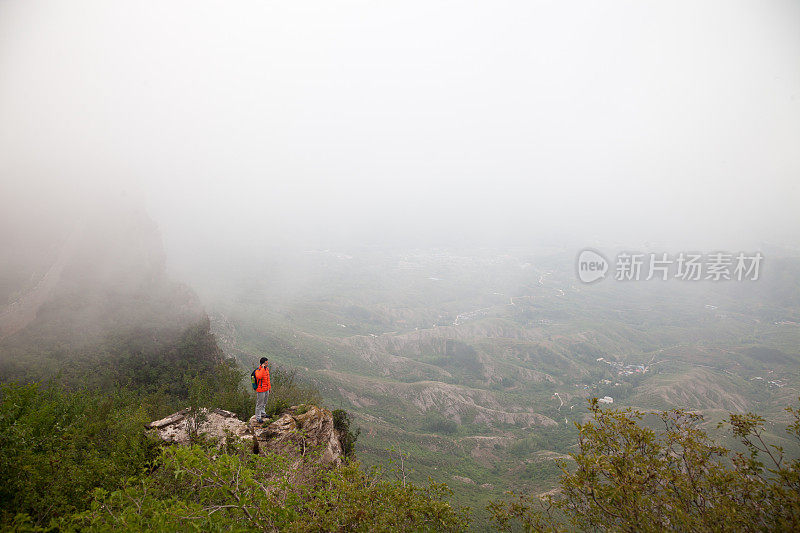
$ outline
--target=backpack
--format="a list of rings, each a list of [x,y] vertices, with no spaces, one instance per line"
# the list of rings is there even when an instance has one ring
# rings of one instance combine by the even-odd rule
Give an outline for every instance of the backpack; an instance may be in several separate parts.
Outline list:
[[[258,369],[254,369],[251,374],[251,381],[252,389],[255,390],[257,389],[257,381],[255,375],[255,371]]]

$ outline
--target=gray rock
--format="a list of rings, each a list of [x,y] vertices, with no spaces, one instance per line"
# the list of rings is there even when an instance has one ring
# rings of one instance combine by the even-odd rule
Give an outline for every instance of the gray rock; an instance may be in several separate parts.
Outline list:
[[[248,423],[239,420],[234,413],[220,409],[201,409],[194,415],[189,408],[182,410],[160,420],[151,422],[147,427],[166,443],[187,445],[195,438],[203,438],[218,442],[221,447],[229,437],[252,440],[254,453],[262,454],[277,453],[297,459],[306,459],[318,453],[319,462],[325,465],[341,465],[344,459],[341,432],[335,428],[331,411],[315,406],[309,406],[305,409],[295,406],[287,410],[275,421],[265,426],[258,424],[255,417],[251,417]]]

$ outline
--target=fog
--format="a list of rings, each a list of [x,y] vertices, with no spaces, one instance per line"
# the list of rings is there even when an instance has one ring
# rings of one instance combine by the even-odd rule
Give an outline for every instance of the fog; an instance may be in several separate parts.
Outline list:
[[[800,5],[797,1],[565,2],[376,2],[51,2],[3,0],[0,4],[0,169],[2,224],[35,232],[37,221],[78,216],[88,203],[123,193],[142,200],[162,231],[169,257],[185,260],[241,249],[399,244],[404,246],[499,245],[544,242],[665,242],[676,248],[752,249],[765,242],[800,245]]]

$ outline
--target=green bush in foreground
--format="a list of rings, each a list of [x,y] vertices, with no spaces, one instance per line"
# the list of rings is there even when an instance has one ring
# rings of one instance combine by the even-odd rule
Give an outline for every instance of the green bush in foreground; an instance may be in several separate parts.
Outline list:
[[[48,387],[33,385],[5,385],[0,388],[0,497],[0,524],[8,524],[17,513],[27,513],[34,524],[47,524],[51,518],[66,515],[87,507],[94,487],[117,488],[121,479],[142,473],[150,461],[157,457],[159,445],[144,434],[143,427],[148,417],[130,392],[121,389],[112,395],[82,391],[70,392],[56,386]]]
[[[733,452],[715,443],[699,426],[703,419],[700,415],[680,410],[662,412],[663,431],[657,432],[640,424],[643,414],[633,410],[601,410],[596,399],[591,401],[592,421],[579,426],[579,451],[571,455],[575,463],[568,468],[564,463],[559,494],[542,498],[521,497],[511,502],[493,502],[488,506],[494,521],[504,529],[521,526],[528,531],[562,531],[566,530],[646,532],[675,531],[800,531],[800,460],[785,460],[783,449],[764,442],[764,419],[753,414],[731,415],[726,425],[743,444],[746,453]],[[787,408],[795,420],[786,430],[800,441],[800,410]]]
[[[468,525],[467,510],[454,508],[445,500],[451,493],[444,485],[431,484],[424,488],[384,480],[376,473],[364,473],[355,462],[339,468],[328,469],[321,467],[315,455],[309,454],[301,467],[280,455],[256,456],[244,449],[228,454],[218,454],[201,446],[164,448],[155,473],[113,492],[98,489],[90,509],[53,524],[61,530],[100,531],[247,531],[406,531],[461,531]]]
[[[457,531],[468,524],[466,509],[455,509],[446,501],[450,493],[445,485],[431,484],[423,488],[386,480],[374,472],[364,473],[355,461],[336,469],[323,467],[316,452],[306,452],[299,465],[282,455],[254,456],[249,445],[229,446],[224,453],[212,446],[166,447],[144,432],[144,424],[153,419],[148,407],[161,398],[125,388],[107,392],[95,390],[69,390],[57,384],[29,384],[0,386],[0,529],[11,531],[243,531],[266,530],[311,531],[344,529],[350,531],[396,530]],[[186,393],[189,404],[236,407],[240,383],[236,373],[222,373],[210,376],[197,376],[187,383]],[[351,432],[347,413],[337,410],[336,427],[345,434],[351,452],[357,433]],[[287,379],[280,391],[313,399],[314,395]],[[166,401],[184,402],[166,395]]]

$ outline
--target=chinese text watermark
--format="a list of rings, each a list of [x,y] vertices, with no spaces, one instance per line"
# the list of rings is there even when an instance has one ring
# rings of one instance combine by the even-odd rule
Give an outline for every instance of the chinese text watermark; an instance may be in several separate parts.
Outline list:
[[[622,252],[618,253],[612,265],[600,252],[590,249],[584,249],[578,254],[576,268],[579,279],[586,283],[591,283],[605,278],[607,273],[613,273],[613,279],[620,281],[659,280],[666,281],[672,279],[683,281],[755,281],[759,279],[763,258],[762,252],[738,252],[734,253],[722,252],[705,253],[682,252],[675,254]]]

